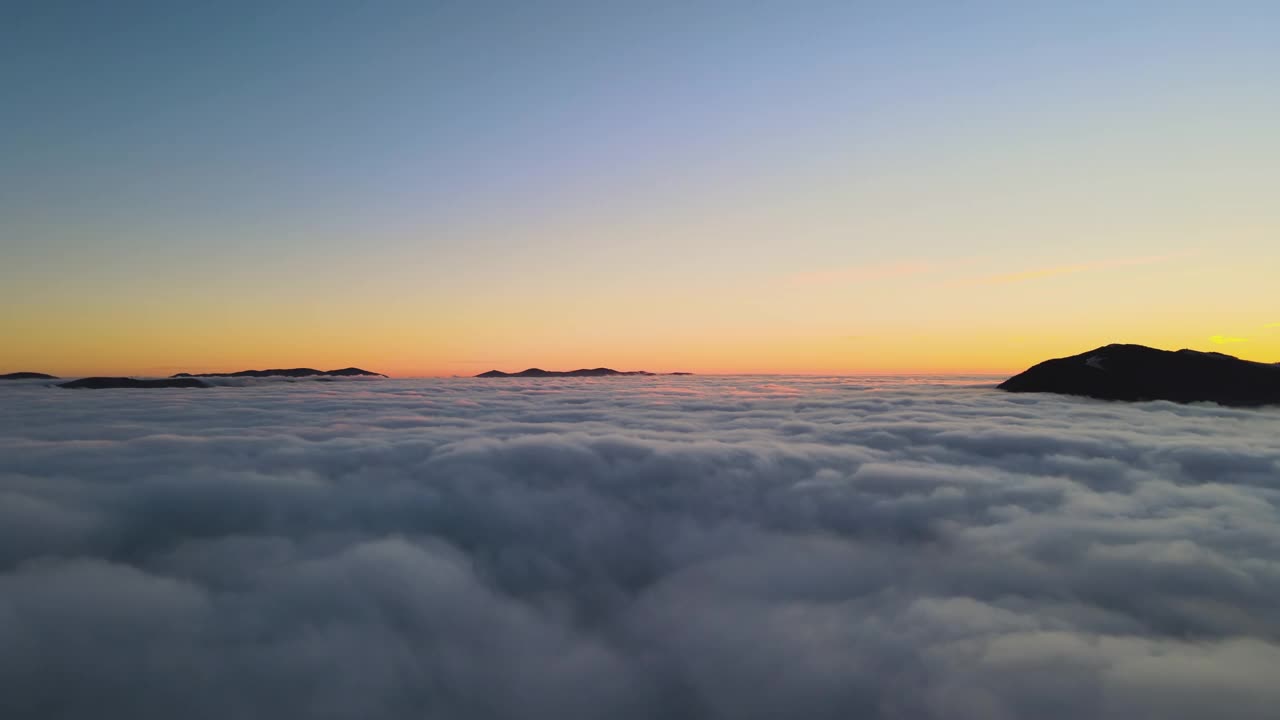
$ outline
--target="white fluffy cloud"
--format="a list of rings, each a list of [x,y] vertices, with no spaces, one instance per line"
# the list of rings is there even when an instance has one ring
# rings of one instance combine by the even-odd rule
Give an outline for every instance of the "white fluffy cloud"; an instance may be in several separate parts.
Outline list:
[[[795,378],[629,378],[594,380],[476,380],[249,384],[203,390],[70,392],[24,383],[0,387],[0,711],[2,717],[372,718],[1265,718],[1280,707],[1280,412],[1152,403],[1129,405],[998,392],[979,384]]]

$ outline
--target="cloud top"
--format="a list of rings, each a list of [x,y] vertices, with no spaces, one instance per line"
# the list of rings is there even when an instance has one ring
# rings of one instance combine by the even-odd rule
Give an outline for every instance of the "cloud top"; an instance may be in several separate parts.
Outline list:
[[[1266,718],[1280,702],[1280,522],[1280,411],[1146,403],[1130,405],[995,392],[981,380],[657,377],[610,381],[389,380],[376,383],[250,383],[209,392],[65,394],[26,384],[0,389],[0,716],[101,716],[127,717],[822,718]]]

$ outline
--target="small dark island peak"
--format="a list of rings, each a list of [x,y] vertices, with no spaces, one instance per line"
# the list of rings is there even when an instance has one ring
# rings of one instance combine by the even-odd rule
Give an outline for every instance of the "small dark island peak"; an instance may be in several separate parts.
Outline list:
[[[174,388],[208,388],[213,387],[206,382],[193,378],[138,379],[127,377],[88,377],[59,384],[58,387],[68,389],[151,389]]]
[[[56,376],[37,372],[12,372],[14,373],[0,374],[0,380],[53,380],[60,379]]]
[[[172,376],[173,378],[214,377],[230,378],[239,377],[291,377],[295,378],[308,377],[377,377],[386,378],[386,375],[352,367],[333,370],[322,370],[305,368],[284,368],[260,370],[248,370],[224,373],[179,373]]]
[[[1220,352],[1189,350],[1168,351],[1135,344],[1111,344],[1077,355],[1044,361],[1000,384],[999,389],[1011,392],[1043,392],[1081,396],[1109,400],[1132,401],[1164,400],[1181,403],[1208,402],[1241,407],[1280,404],[1280,365],[1243,360]]]
[[[603,367],[599,368],[587,368],[568,371],[550,371],[539,368],[531,368],[515,373],[508,373],[497,370],[493,370],[478,374],[476,378],[541,378],[564,377],[609,377],[632,376],[655,376],[660,374],[646,371],[621,371]],[[668,373],[672,375],[689,375],[692,373]]]

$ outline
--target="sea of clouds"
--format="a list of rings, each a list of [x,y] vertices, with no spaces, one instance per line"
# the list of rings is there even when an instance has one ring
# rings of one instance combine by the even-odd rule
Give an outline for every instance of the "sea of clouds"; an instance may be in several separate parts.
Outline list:
[[[68,391],[25,382],[0,386],[0,718],[258,719],[309,718],[938,718],[1276,718],[1280,690],[1280,409],[1238,410],[1157,402],[1130,405],[994,391],[987,379],[663,378],[253,383],[202,390]]]

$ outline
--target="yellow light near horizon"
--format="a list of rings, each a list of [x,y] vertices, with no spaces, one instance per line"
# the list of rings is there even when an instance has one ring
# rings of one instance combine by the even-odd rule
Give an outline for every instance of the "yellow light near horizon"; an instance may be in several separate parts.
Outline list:
[[[682,275],[665,286],[646,276],[596,274],[578,280],[578,268],[552,276],[501,276],[462,294],[452,287],[423,287],[410,276],[378,283],[369,280],[344,296],[304,300],[283,292],[185,295],[158,287],[84,302],[71,295],[57,296],[44,306],[0,317],[0,332],[18,340],[0,345],[0,371],[31,370],[62,374],[156,374],[300,366],[328,368],[355,366],[395,375],[472,375],[487,369],[614,367],[618,369],[707,373],[1011,373],[1050,357],[1076,354],[1112,342],[1134,342],[1167,349],[1224,349],[1247,360],[1280,361],[1280,328],[1271,297],[1269,268],[1260,263],[1243,268],[1224,256],[1176,254],[1059,265],[1016,273],[991,272],[999,266],[967,258],[957,261],[891,261],[866,267],[834,268],[798,275],[792,271],[739,273],[708,279]],[[1206,273],[1233,277],[1234,283],[1210,288],[1197,284]]]

